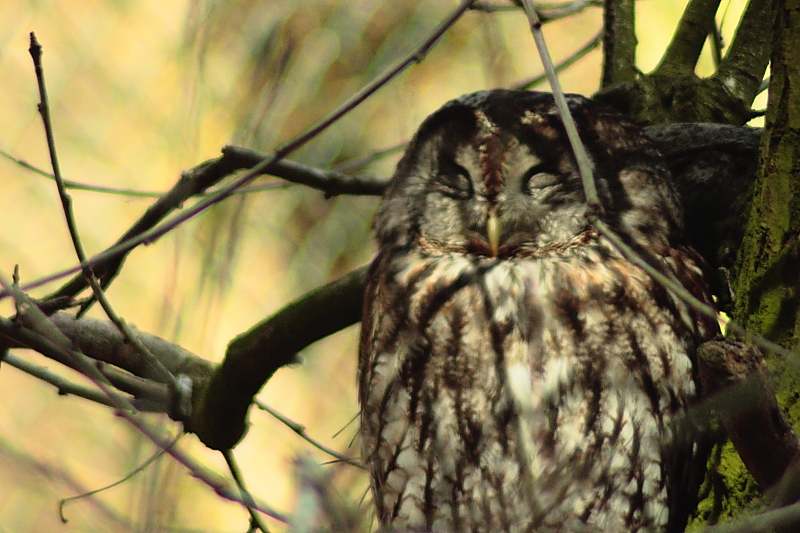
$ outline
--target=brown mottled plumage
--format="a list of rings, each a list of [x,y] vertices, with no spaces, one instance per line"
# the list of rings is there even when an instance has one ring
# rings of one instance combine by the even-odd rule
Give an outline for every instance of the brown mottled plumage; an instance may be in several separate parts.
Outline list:
[[[694,361],[695,346],[716,334],[716,322],[703,318],[634,265],[587,224],[584,195],[576,165],[550,94],[496,90],[471,94],[448,103],[423,123],[398,167],[374,222],[380,251],[371,268],[363,317],[359,379],[363,455],[370,471],[379,521],[387,530],[449,532],[681,531],[694,504],[698,466],[702,468],[703,454],[689,431],[676,427],[698,394]],[[681,246],[680,209],[661,158],[637,127],[623,117],[579,96],[567,97],[589,154],[607,224],[650,263],[701,299],[710,302],[695,253]]]

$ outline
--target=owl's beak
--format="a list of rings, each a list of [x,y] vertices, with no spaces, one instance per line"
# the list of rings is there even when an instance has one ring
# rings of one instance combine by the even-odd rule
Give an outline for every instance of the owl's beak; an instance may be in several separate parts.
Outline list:
[[[486,225],[487,241],[493,257],[497,257],[499,252],[500,241],[502,234],[502,225],[499,219],[495,213],[491,212],[489,215]]]

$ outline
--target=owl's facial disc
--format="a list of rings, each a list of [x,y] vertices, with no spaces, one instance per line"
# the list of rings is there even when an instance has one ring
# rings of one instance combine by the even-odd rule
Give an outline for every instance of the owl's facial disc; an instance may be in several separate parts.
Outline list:
[[[438,253],[460,253],[496,259],[510,259],[523,254],[536,254],[541,249],[570,239],[585,230],[584,207],[580,185],[570,159],[556,153],[536,154],[535,148],[515,138],[505,139],[498,136],[486,137],[459,144],[456,150],[440,153],[429,178],[424,212],[420,221],[420,239],[424,249]]]

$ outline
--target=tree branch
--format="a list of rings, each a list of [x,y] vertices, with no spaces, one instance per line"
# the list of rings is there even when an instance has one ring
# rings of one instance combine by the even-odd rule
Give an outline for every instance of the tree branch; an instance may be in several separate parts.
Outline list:
[[[572,54],[554,66],[557,73],[568,68],[596,48],[602,40],[603,34],[604,33],[600,32]],[[547,80],[547,74],[542,74],[514,84],[513,89],[520,90],[525,90],[534,87]]]
[[[350,175],[332,171],[326,171],[298,163],[286,160],[278,161],[264,169],[263,173],[275,176],[292,183],[304,185],[324,192],[327,199],[341,194],[354,195],[381,195],[387,180],[365,175]],[[222,149],[222,157],[211,162],[211,169],[216,164],[234,166],[238,169],[251,169],[268,157],[267,155],[251,149],[228,145]]]
[[[239,170],[250,169],[267,159],[269,156],[250,149],[226,145],[222,151],[222,156],[205,162],[183,173],[173,188],[156,201],[133,226],[114,243],[113,247],[135,238],[153,228],[192,197],[204,194],[208,189]],[[322,170],[287,160],[276,161],[259,171],[258,175],[272,175],[294,183],[306,185],[324,191],[328,197],[343,194],[380,194],[383,187],[381,180],[366,176],[353,176],[336,172]],[[131,248],[127,252],[93,266],[103,288],[107,288],[119,272]],[[43,303],[46,309],[48,302],[69,300],[89,286],[85,278],[81,273],[45,299]]]
[[[169,212],[182,205],[186,199],[204,190],[209,184],[185,182],[184,187],[178,187],[184,179],[185,175],[168,195],[169,199],[163,198],[150,208],[143,218],[109,249],[104,252],[101,259],[95,257],[91,264],[100,279],[101,286],[105,289],[117,274],[128,253],[138,245],[158,238],[175,227],[223,200],[264,172],[269,167],[285,159],[288,155],[308,142],[355,108],[413,63],[421,61],[444,34],[462,15],[472,7],[476,0],[464,0],[439,24],[421,44],[407,54],[390,69],[360,91],[317,124],[291,141],[276,149],[274,153],[256,163],[248,173],[186,210],[171,221],[155,227]],[[76,277],[55,293],[48,297],[47,301],[60,302],[72,298],[85,288],[86,284],[80,277]],[[92,302],[91,298],[81,309],[81,315]]]
[[[121,368],[137,376],[164,384],[161,374],[140,357],[137,351],[125,341],[124,337],[111,322],[84,317],[80,319],[66,312],[59,312],[50,318],[53,324],[67,337],[78,350],[95,360],[105,362]],[[181,347],[154,335],[142,332],[131,326],[132,332],[152,353],[156,354],[161,363],[175,376],[186,375],[194,381],[208,379],[216,366]]]
[[[659,66],[651,73],[631,81],[605,86],[594,97],[613,106],[642,124],[699,123],[703,122],[742,125],[756,116],[750,107],[763,77],[769,40],[769,16],[771,0],[751,1],[738,29],[733,45],[716,75],[701,80],[694,71],[706,38],[716,30],[714,19],[720,0],[692,0],[687,7],[676,32]]]
[[[615,84],[635,81],[638,72],[635,63],[635,56],[637,41],[635,33],[635,0],[606,0],[604,10],[603,59],[603,70],[600,87],[605,88]]]
[[[362,268],[339,281],[317,290],[291,304],[230,343],[225,362],[219,368],[189,352],[157,337],[133,330],[133,334],[176,376],[184,375],[192,379],[194,408],[189,428],[196,431],[212,447],[232,446],[241,436],[247,411],[254,395],[278,368],[293,362],[295,353],[315,341],[359,320],[364,289],[366,268]],[[676,183],[687,206],[690,219],[704,213],[724,213],[730,217],[736,217],[735,203],[750,184],[759,134],[758,130],[715,125],[677,125],[648,128],[644,131],[659,145],[674,173]],[[97,361],[102,361],[153,382],[163,383],[163,377],[144,361],[111,323],[87,318],[78,319],[69,313],[56,313],[50,320],[78,350]],[[721,219],[713,238],[731,241],[724,258],[727,262],[736,252],[740,235],[727,219]],[[722,260],[711,247],[704,255],[711,264],[719,265]],[[698,246],[699,239],[708,234],[704,232],[691,232],[692,244]],[[219,162],[206,164],[210,172],[218,172]],[[256,159],[256,155],[245,152],[244,158]],[[376,182],[374,191],[378,193],[380,182]]]
[[[3,363],[18,369],[23,372],[31,376],[56,387],[59,395],[72,395],[80,397],[108,407],[113,407],[113,403],[108,398],[105,394],[95,388],[80,385],[71,381],[41,365],[37,365],[26,360],[11,353],[6,353],[2,358]]]
[[[726,401],[715,402],[715,409],[719,414],[728,435],[746,466],[763,491],[777,484],[800,450],[800,441],[777,403],[774,386],[769,372],[758,349],[741,341],[729,339],[718,339],[703,344],[698,350],[698,361],[699,375],[705,396],[711,396],[717,393],[735,388],[735,394],[725,395]]]
[[[773,51],[771,63],[771,81],[764,134],[761,140],[760,171],[752,192],[752,201],[747,217],[743,247],[737,266],[736,292],[739,296],[736,303],[734,318],[767,337],[790,346],[797,346],[800,341],[800,275],[797,266],[800,259],[800,219],[797,215],[800,198],[796,169],[800,156],[800,89],[797,82],[797,60],[800,55],[800,42],[797,38],[797,26],[800,22],[800,7],[780,1],[776,12]]]
[[[360,321],[367,268],[362,267],[341,279],[315,290],[285,307],[279,312],[236,338],[230,343],[224,360],[204,389],[196,396],[190,428],[209,448],[223,450],[233,448],[243,436],[246,428],[246,417],[254,396],[279,368],[296,362],[296,353],[313,342]]]
[[[682,16],[675,34],[665,53],[661,63],[653,73],[653,75],[666,77],[693,74],[706,38],[713,29],[714,19],[719,6],[720,0],[691,0]]]
[[[772,25],[774,18],[775,0],[761,0],[749,2],[736,33],[733,41],[715,76],[730,92],[734,96],[743,102],[747,106],[751,105],[758,92],[770,58],[770,45],[771,39],[767,38],[772,34]]]
[[[6,337],[21,341],[23,346],[30,347],[57,360],[62,361],[74,368],[91,380],[109,400],[118,413],[155,444],[183,465],[197,478],[210,487],[220,496],[259,510],[280,521],[287,521],[285,516],[261,502],[246,501],[222,478],[171,443],[164,435],[147,421],[135,407],[127,396],[120,394],[110,381],[95,365],[91,358],[74,349],[70,341],[15,284],[10,284],[0,275],[0,284],[13,294],[18,308],[16,323],[0,316],[0,332]]]

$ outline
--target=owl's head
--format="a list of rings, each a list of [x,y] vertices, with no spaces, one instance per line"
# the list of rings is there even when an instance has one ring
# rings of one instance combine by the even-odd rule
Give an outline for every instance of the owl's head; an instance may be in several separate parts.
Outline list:
[[[418,248],[429,254],[462,253],[501,258],[536,255],[580,240],[588,232],[585,198],[575,159],[551,94],[525,91],[495,90],[470,94],[449,102],[423,122],[398,166],[374,222],[381,248]],[[640,129],[620,114],[580,96],[567,95],[569,106],[588,152],[606,222],[631,244],[652,250],[668,246],[680,230],[678,202],[661,157]]]

